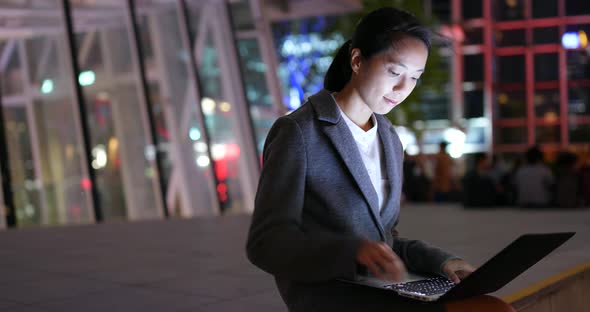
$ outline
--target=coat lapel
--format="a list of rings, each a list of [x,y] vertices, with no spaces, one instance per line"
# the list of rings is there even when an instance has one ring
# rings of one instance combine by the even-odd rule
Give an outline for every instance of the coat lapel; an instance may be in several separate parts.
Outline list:
[[[331,94],[324,90],[311,97],[310,101],[316,112],[318,120],[329,122],[323,128],[324,132],[331,141],[334,146],[343,160],[369,205],[371,214],[383,239],[385,237],[383,226],[380,219],[378,197],[363,162],[358,148],[350,130],[345,122],[341,118],[340,112]]]
[[[383,117],[378,119],[378,125],[379,123],[378,133],[380,138],[383,151],[383,157],[382,162],[384,162],[385,170],[389,184],[389,192],[387,197],[384,201],[384,208],[381,212],[381,216],[385,219],[389,219],[392,215],[400,213],[399,212],[396,204],[390,201],[400,200],[395,198],[395,192],[394,192],[396,184],[401,183],[398,179],[399,173],[395,172],[400,169],[399,164],[403,161],[400,157],[399,153],[395,150],[393,143],[397,138],[393,128],[387,120]]]

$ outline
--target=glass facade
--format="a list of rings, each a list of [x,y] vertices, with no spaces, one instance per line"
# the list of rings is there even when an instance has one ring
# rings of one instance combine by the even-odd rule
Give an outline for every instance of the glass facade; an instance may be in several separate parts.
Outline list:
[[[253,131],[251,119],[246,125],[240,118],[249,117],[248,109],[240,113],[238,106],[240,101],[245,104],[245,92],[240,92],[243,88],[236,88],[233,84],[242,81],[239,68],[234,67],[229,57],[233,57],[238,66],[237,42],[227,43],[227,36],[232,34],[223,31],[223,20],[211,18],[225,11],[225,4],[207,7],[201,5],[197,2],[191,2],[188,11],[191,38],[195,45],[194,49],[203,53],[197,59],[196,65],[201,87],[201,108],[204,118],[205,125],[210,135],[210,146],[211,164],[214,168],[221,211],[239,212],[249,210],[252,204],[250,199],[253,182],[246,172],[253,169],[249,157],[249,152],[255,152],[247,149],[255,149],[255,138],[247,136],[244,130]],[[223,50],[232,52],[225,54]],[[258,161],[254,160],[256,165]]]
[[[243,38],[238,41],[238,49],[240,54],[241,64],[241,69],[245,85],[247,101],[248,101],[256,136],[257,150],[261,156],[263,149],[266,136],[276,117],[275,111],[273,105],[273,99],[268,89],[268,86],[265,80],[265,73],[268,69],[266,64],[262,60],[262,56],[257,38]]]
[[[479,100],[483,107],[483,116],[492,122],[492,130],[486,138],[488,150],[504,153],[521,152],[533,144],[540,144],[546,151],[557,151],[564,148],[587,149],[590,142],[590,136],[584,139],[590,120],[588,116],[589,83],[590,79],[588,44],[587,36],[590,31],[590,15],[587,1],[567,0],[539,1],[496,0],[473,1],[462,0],[453,3],[453,10],[459,10],[462,14],[455,14],[452,23],[461,27],[464,33],[461,52],[453,58],[461,64],[455,68],[462,68],[461,84],[455,84],[456,94],[463,88],[464,118],[476,117],[474,106]],[[481,29],[483,33],[481,43],[470,38]]]
[[[259,36],[246,34],[259,32],[251,1],[211,2],[171,0],[167,1],[55,1],[13,1],[0,4],[0,23],[18,17],[19,25],[6,30],[0,40],[1,103],[9,169],[11,194],[2,194],[3,202],[8,195],[12,200],[16,219],[10,226],[30,226],[137,220],[247,212],[251,211],[261,152],[266,133],[277,116],[275,91],[269,86],[268,59]],[[68,29],[65,16],[71,19],[72,27]]]
[[[2,74],[2,101],[4,112],[4,122],[10,167],[16,221],[20,226],[34,225],[71,224],[92,222],[94,218],[92,208],[89,180],[84,165],[85,161],[81,135],[76,120],[76,104],[74,92],[71,83],[73,77],[67,56],[66,33],[58,1],[43,1],[11,7],[15,10],[44,9],[47,13],[42,20],[33,18],[23,20],[23,28],[35,28],[44,29],[35,36],[2,39],[2,63],[0,67]]]
[[[198,215],[217,210],[217,198],[210,156],[208,152],[208,133],[204,126],[198,96],[195,91],[196,81],[190,70],[191,65],[189,57],[191,55],[189,42],[183,42],[183,19],[177,4],[173,2],[160,4],[139,3],[137,7],[139,35],[148,84],[148,94],[155,125],[157,145],[156,151],[161,158],[165,188],[165,196],[169,215],[184,217]]]
[[[96,176],[96,186],[98,190],[100,207],[104,220],[159,218],[163,212],[161,202],[155,162],[155,147],[150,140],[149,126],[145,110],[136,55],[133,54],[131,31],[125,3],[115,4],[76,4],[72,6],[76,50],[78,51],[79,83],[82,87],[90,134],[88,143],[93,157],[91,164]],[[95,21],[100,18],[100,22]]]

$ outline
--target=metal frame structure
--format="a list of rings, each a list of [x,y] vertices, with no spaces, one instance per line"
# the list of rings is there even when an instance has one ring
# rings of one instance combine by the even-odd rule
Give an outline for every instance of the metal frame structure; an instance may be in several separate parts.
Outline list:
[[[256,147],[257,145],[257,138],[255,132],[254,121],[250,110],[248,106],[248,102],[245,88],[242,83],[239,89],[240,94],[236,94],[244,103],[243,107],[246,108],[241,112],[246,114],[247,118],[247,123],[241,126],[247,128],[248,128],[252,145],[250,147],[254,153],[253,158],[257,159],[258,152]],[[235,29],[235,25],[230,13],[230,5],[228,2],[224,7],[225,16],[230,26],[230,30],[229,36],[232,40],[228,42],[230,47],[232,47],[234,58],[237,62],[233,65],[235,70],[236,70],[241,81],[245,81],[245,76],[243,71],[239,64],[239,60],[240,58],[237,46],[238,36],[235,31],[230,31]],[[261,163],[256,160],[256,168],[261,171]],[[253,212],[253,205],[249,210]],[[254,181],[254,185],[256,185],[256,181]]]
[[[183,45],[185,49],[192,57],[189,58],[189,77],[193,83],[192,91],[195,92],[195,98],[200,99],[202,86],[197,68],[200,61],[197,51],[202,51],[205,33],[201,31],[200,36],[201,40],[193,40],[190,35],[190,22],[188,14],[188,6],[185,0],[180,0],[177,6],[180,18],[179,23]],[[212,147],[211,134],[206,125],[206,119],[201,105],[196,105],[197,116],[199,124],[203,127],[203,138],[207,146]],[[183,119],[180,123],[180,133],[187,133],[189,128],[191,104],[188,100],[189,95],[187,94],[183,105],[186,112],[182,114]],[[221,200],[216,188],[219,183],[214,166],[209,166],[213,183],[213,191],[217,200],[216,206],[210,208],[214,214],[220,214],[220,204]],[[189,184],[179,182],[175,183],[171,182],[171,185],[178,185],[184,188],[184,192],[181,193],[183,202],[183,207],[188,207],[191,203],[189,198],[190,194]],[[186,173],[181,171],[181,167],[173,169],[173,175],[171,179],[174,179],[174,171],[179,172],[179,176]],[[206,152],[209,158],[213,160],[212,149],[208,148]],[[200,23],[207,21],[202,17]],[[181,153],[181,149],[177,148],[177,153]],[[206,28],[201,24],[200,30]],[[171,197],[170,201],[174,200]]]
[[[142,121],[144,127],[144,131],[148,132],[146,136],[148,145],[152,148],[153,152],[154,158],[150,160],[151,164],[154,168],[155,179],[152,180],[156,197],[156,204],[163,216],[168,217],[169,213],[167,207],[165,199],[165,188],[162,173],[162,161],[160,155],[157,151],[157,142],[154,117],[153,106],[152,102],[148,94],[148,80],[146,76],[146,70],[139,34],[136,9],[134,0],[127,0],[126,4],[127,14],[126,20],[128,27],[131,48],[135,66],[139,82],[138,93],[141,104],[140,107],[140,113]]]
[[[32,94],[32,89],[30,83],[29,70],[29,62],[26,56],[26,49],[24,41],[18,41],[18,53],[22,67],[23,76],[22,77],[24,89],[27,120],[27,123],[29,127],[30,139],[35,177],[35,183],[36,187],[40,192],[40,199],[41,211],[47,211],[47,197],[43,187],[44,180],[43,173],[41,164],[41,160],[39,132],[35,118],[34,98]],[[48,216],[43,213],[41,215],[42,223],[46,223]]]
[[[183,120],[177,120],[164,110],[166,122],[171,127],[171,154],[174,160],[170,182],[166,189],[162,179],[162,165],[157,152],[154,160],[156,171],[153,181],[156,203],[163,216],[168,217],[171,208],[179,198],[185,216],[220,214],[219,197],[213,206],[198,212],[192,208],[198,200],[191,191],[191,180],[185,169],[190,157],[182,157],[178,138],[188,133],[190,113],[196,111],[199,121],[204,127],[203,136],[207,144],[211,147],[211,134],[205,125],[205,117],[201,107],[189,99],[191,94],[200,100],[201,90],[197,68],[200,63],[207,36],[211,35],[219,56],[223,99],[231,103],[235,111],[231,127],[241,147],[239,174],[243,213],[252,211],[255,192],[260,166],[252,122],[242,82],[235,40],[242,38],[256,38],[262,58],[269,68],[265,74],[266,83],[276,105],[276,116],[282,115],[287,110],[281,105],[280,90],[276,77],[272,73],[276,71],[276,60],[271,51],[273,50],[270,26],[264,16],[260,0],[250,0],[249,5],[254,17],[256,28],[253,32],[235,32],[232,28],[226,0],[197,1],[204,10],[196,38],[190,38],[186,0],[168,0],[170,4],[175,4],[182,19],[179,23],[183,45],[191,54],[188,71],[189,77],[194,83],[185,96]],[[0,38],[8,38],[0,55],[0,73],[12,54],[18,52],[25,61],[26,49],[23,40],[34,35],[64,33],[68,55],[65,71],[69,73],[70,84],[73,88],[73,104],[75,132],[81,146],[82,177],[86,177],[90,183],[90,196],[86,197],[87,205],[94,213],[94,222],[105,221],[104,213],[101,209],[95,172],[91,165],[90,128],[84,94],[78,80],[80,65],[93,51],[93,42],[99,39],[102,45],[99,53],[103,53],[109,40],[91,25],[86,25],[85,21],[94,19],[107,28],[113,21],[110,10],[76,7],[75,12],[69,0],[59,0],[59,6],[54,9],[16,8],[6,8],[0,15],[42,21],[58,17],[63,21],[63,28],[52,26],[39,28],[36,23],[14,28],[5,28],[0,24]],[[122,83],[139,80],[138,95],[141,104],[139,115],[149,145],[156,148],[153,113],[148,94],[148,81],[160,78],[150,76],[143,55],[138,33],[137,15],[150,10],[136,7],[135,0],[127,0],[125,11],[120,13],[127,26],[131,46],[132,64],[136,70],[135,75],[119,75],[116,80]],[[30,126],[30,142],[32,146],[34,171],[42,198],[46,198],[43,182],[43,174],[39,144],[39,130],[34,117],[36,91],[6,98],[0,93],[2,107],[24,106],[27,113],[27,122]],[[6,152],[0,151],[0,161],[2,169],[3,202],[8,212],[6,218],[8,226],[16,226],[16,219]],[[39,69],[48,64],[52,42],[48,40],[40,52]],[[107,79],[112,79],[113,63],[105,57]],[[23,77],[26,90],[30,90],[27,63],[20,67],[27,72]],[[77,47],[74,37],[77,32],[88,32]],[[214,193],[218,182],[211,164],[211,181]],[[154,41],[163,34],[157,32],[151,35]],[[154,53],[157,62],[159,51],[157,46]],[[213,160],[210,147],[207,153]],[[0,127],[4,132],[4,124],[0,123]],[[42,205],[46,205],[46,200],[42,199]],[[122,131],[118,126],[114,131]],[[128,184],[130,179],[122,179]],[[162,75],[163,66],[159,66]],[[43,223],[48,222],[45,217]]]
[[[222,74],[222,89],[225,96],[233,103],[237,111],[236,116],[238,119],[236,126],[233,130],[238,136],[238,141],[243,144],[243,152],[245,157],[241,158],[240,171],[240,176],[244,179],[241,183],[245,206],[245,211],[253,211],[254,195],[255,195],[260,169],[260,164],[255,142],[256,142],[244,89],[242,82],[237,50],[227,6],[227,4],[221,1],[215,5],[216,15],[220,17],[217,24],[218,30],[214,34],[214,41],[218,47],[222,47],[223,57],[219,58],[219,64]]]
[[[156,72],[151,73],[159,83],[162,95],[167,100],[161,101],[165,119],[170,136],[170,153],[174,163],[165,195],[170,217],[173,209],[178,198],[183,216],[194,216],[194,210],[190,209],[199,199],[196,192],[192,192],[191,188],[196,182],[190,172],[191,164],[194,160],[183,152],[182,133],[188,133],[188,121],[178,121],[168,99],[172,96],[172,91],[164,80],[172,75],[166,66],[158,66]],[[193,75],[194,67],[189,64],[188,72],[189,87],[183,95],[182,106],[183,111],[182,118],[189,118],[194,110],[200,125],[204,125],[200,106],[191,101],[192,97],[197,98],[199,87],[194,83],[195,79]],[[154,56],[157,64],[164,64],[164,52],[162,40],[163,32],[155,25],[159,20],[158,14],[148,14],[151,38],[154,43]],[[184,22],[182,4],[178,1],[174,6],[174,10],[180,18],[178,20],[178,28],[181,34],[180,36],[183,40],[188,38],[188,31],[183,28]],[[202,136],[207,145],[210,145],[208,130],[205,126],[202,130]],[[217,182],[212,182],[207,186],[202,186],[210,189],[210,193],[213,193],[212,197],[217,198],[214,188]],[[219,212],[218,199],[210,209],[214,212]],[[185,51],[190,51],[190,43],[183,41],[182,46]],[[215,173],[212,166],[209,166],[209,172],[216,181]],[[208,148],[207,154],[210,159],[212,157]],[[188,58],[189,63],[194,59]]]
[[[0,202],[1,215],[5,217],[5,223],[1,225],[11,228],[16,227],[16,213],[14,203],[12,188],[9,159],[8,155],[6,134],[5,129],[4,109],[2,97],[2,80],[0,80],[0,175],[2,202]]]
[[[517,29],[524,29],[526,42],[533,42],[533,29],[540,27],[558,27],[560,32],[564,34],[566,25],[575,24],[590,24],[590,15],[566,16],[565,7],[565,0],[558,0],[558,13],[556,17],[542,18],[532,18],[532,0],[523,0],[523,19],[511,21],[495,21],[493,14],[493,0],[482,0],[482,17],[468,20],[462,20],[461,4],[463,0],[452,0],[452,26],[466,28],[482,28],[483,36],[483,43],[476,45],[459,45],[453,58],[454,64],[453,77],[453,104],[462,103],[463,88],[462,77],[463,55],[470,54],[483,54],[484,60],[484,79],[483,83],[484,105],[484,117],[490,120],[492,125],[486,134],[490,152],[521,152],[530,146],[536,143],[536,126],[560,126],[559,142],[540,144],[545,148],[556,150],[570,146],[569,129],[569,122],[574,120],[579,124],[590,125],[590,117],[574,116],[568,117],[568,86],[573,86],[567,79],[566,49],[558,43],[546,44],[524,44],[520,46],[498,47],[494,46],[493,37],[494,31],[499,31]],[[526,114],[524,118],[500,118],[494,114],[493,94],[502,88],[513,88],[517,85],[525,85],[521,89],[525,92]],[[523,55],[525,60],[525,81],[521,83],[500,85],[493,81],[493,59],[498,56],[509,56],[511,55]],[[560,97],[559,119],[555,121],[548,121],[536,116],[534,106],[535,90],[558,89]],[[536,82],[534,75],[534,56],[540,53],[554,53],[558,55],[558,65],[559,73],[558,80]],[[520,127],[527,128],[527,136],[526,143],[520,144],[499,144],[493,139],[498,129],[504,127]],[[582,81],[582,86],[590,86],[590,81]]]
[[[261,0],[250,0],[249,2],[255,27],[255,32],[236,31],[236,35],[237,39],[255,38],[260,46],[261,56],[263,61],[267,67],[265,73],[265,77],[271,96],[272,96],[276,115],[278,116],[286,114],[289,110],[282,104],[281,91],[281,87],[277,78],[276,74],[278,71],[278,62],[274,47],[273,37],[271,32],[270,21],[265,17]]]
[[[90,182],[91,200],[91,208],[94,212],[95,222],[102,222],[103,218],[96,180],[96,175],[92,168],[91,161],[92,157],[90,147],[90,128],[86,118],[87,114],[82,89],[78,81],[78,74],[80,70],[78,62],[76,45],[74,41],[74,27],[72,11],[68,0],[61,0],[62,10],[62,16],[64,23],[65,31],[70,63],[68,63],[71,74],[72,81],[71,81],[75,96],[74,97],[77,109],[75,114],[78,125],[82,135],[81,145],[83,150],[82,157],[83,164],[82,168],[83,176],[87,176]]]

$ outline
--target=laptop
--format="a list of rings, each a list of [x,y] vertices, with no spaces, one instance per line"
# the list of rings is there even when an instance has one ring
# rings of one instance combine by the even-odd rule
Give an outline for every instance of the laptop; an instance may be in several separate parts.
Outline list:
[[[352,283],[392,291],[402,296],[428,302],[461,299],[493,292],[498,290],[546,256],[573,236],[576,232],[565,232],[561,233],[526,234],[519,237],[458,284],[456,284],[444,277],[429,277],[411,274],[403,282],[394,283],[371,277],[359,277],[355,280],[344,280]]]

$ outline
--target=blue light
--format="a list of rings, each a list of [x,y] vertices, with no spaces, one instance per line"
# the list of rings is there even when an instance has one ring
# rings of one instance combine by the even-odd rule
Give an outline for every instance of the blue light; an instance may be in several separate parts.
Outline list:
[[[201,138],[201,134],[199,130],[197,128],[193,127],[192,127],[189,132],[189,136],[192,141],[197,141]]]
[[[324,34],[323,31],[329,26],[334,24],[335,20],[328,21],[326,17],[305,19],[296,23],[281,23],[273,32],[278,44],[278,52],[280,58],[279,75],[284,87],[282,97],[284,104],[290,110],[294,110],[301,106],[309,95],[315,93],[323,88],[323,80],[325,73],[332,61],[332,57],[345,40],[343,35],[339,33]]]
[[[579,47],[580,47],[580,38],[578,33],[576,32],[567,32],[563,34],[562,39],[562,44],[564,48],[569,49],[575,49]]]
[[[53,80],[49,79],[47,79],[43,81],[41,88],[41,92],[44,94],[48,94],[52,92],[54,88],[54,85]]]
[[[96,77],[95,73],[93,71],[89,70],[88,71],[84,71],[79,74],[78,81],[81,86],[89,86],[93,84],[94,84]]]
[[[300,91],[295,88],[291,88],[290,91],[290,98],[288,103],[289,103],[288,107],[292,110],[294,110],[300,107],[301,106],[301,102],[299,92]]]

